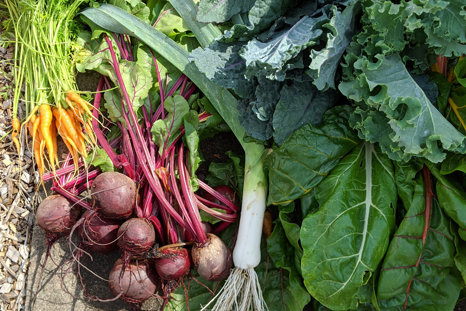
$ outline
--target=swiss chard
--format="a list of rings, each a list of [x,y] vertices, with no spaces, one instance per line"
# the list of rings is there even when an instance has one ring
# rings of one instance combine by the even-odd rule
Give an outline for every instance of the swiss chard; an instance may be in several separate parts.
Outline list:
[[[415,194],[410,205],[405,207],[408,211],[392,239],[380,272],[377,290],[378,303],[381,310],[452,310],[457,300],[461,286],[461,282],[455,268],[454,258],[456,250],[454,243],[455,236],[451,229],[450,221],[441,210],[437,201],[433,196],[431,177],[428,170],[424,167],[424,184],[421,178],[416,179]]]
[[[336,310],[344,310],[356,308],[360,302],[359,289],[367,283],[383,258],[388,246],[388,239],[395,224],[396,190],[393,168],[389,159],[368,142],[358,146],[338,164],[316,190],[316,198],[320,205],[319,210],[308,215],[303,221],[301,232],[301,241],[304,252],[301,264],[304,282],[310,294],[327,307]]]

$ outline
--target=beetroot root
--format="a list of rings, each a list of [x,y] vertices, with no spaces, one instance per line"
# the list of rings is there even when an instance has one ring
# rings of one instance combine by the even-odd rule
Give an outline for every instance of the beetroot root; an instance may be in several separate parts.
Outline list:
[[[117,234],[119,238],[118,241],[118,245],[125,253],[129,253],[131,255],[143,255],[151,249],[155,242],[155,231],[153,226],[150,222],[145,219],[141,218],[131,218],[123,223],[120,227]]]
[[[64,197],[60,195],[51,195],[43,200],[37,209],[36,214],[36,223],[49,235],[61,236],[69,233],[74,225],[80,217],[81,209],[78,205],[72,206],[70,202]]]
[[[82,239],[83,244],[90,250],[97,253],[103,253],[101,254],[109,253],[117,248],[118,229],[121,223],[119,221],[105,218],[101,216],[95,211],[86,211],[82,217],[86,219],[79,228],[80,235]]]
[[[183,248],[166,248],[159,251],[161,255],[159,258],[155,259],[155,266],[157,273],[161,279],[166,280],[177,280],[183,277],[188,274],[190,269],[191,263],[187,249]]]
[[[93,199],[96,201],[99,207],[99,212],[105,217],[111,219],[126,219],[131,216],[136,202],[136,184],[127,176],[117,172],[105,172],[96,177],[92,184],[91,189]]]
[[[219,281],[225,278],[229,275],[232,264],[232,259],[231,252],[220,238],[213,234],[209,233],[207,236],[207,241],[204,243],[196,243],[193,247],[191,251],[194,266],[201,277],[209,281]]]
[[[119,299],[132,303],[141,303],[154,295],[157,288],[157,277],[155,273],[148,262],[144,260],[138,261],[134,261],[128,264],[124,265],[122,260],[118,259],[115,263],[109,275],[109,286],[112,292],[116,296],[121,295]]]

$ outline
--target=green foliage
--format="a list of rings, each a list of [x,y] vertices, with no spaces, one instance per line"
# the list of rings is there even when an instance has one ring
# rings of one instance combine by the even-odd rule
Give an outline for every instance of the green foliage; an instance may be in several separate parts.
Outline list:
[[[450,220],[444,215],[435,199],[432,201],[432,206],[428,209],[424,199],[425,187],[419,177],[416,181],[415,192],[412,203],[406,207],[408,212],[395,233],[388,250],[380,272],[377,290],[377,296],[381,310],[453,310],[461,288],[460,280],[456,272],[454,258],[456,250],[453,242],[455,238],[450,228]]]
[[[389,160],[369,143],[365,143],[356,148],[339,163],[316,189],[316,197],[320,205],[319,210],[308,215],[303,221],[301,232],[301,241],[304,252],[301,264],[304,282],[311,295],[324,305],[335,310],[346,310],[356,308],[361,300],[359,289],[367,283],[383,258],[388,246],[388,238],[395,225],[396,187],[392,165]]]
[[[347,153],[357,145],[358,139],[348,126],[347,119],[349,111],[348,107],[335,107],[325,115],[322,126],[307,125],[294,132],[284,143],[281,147],[274,150],[268,157],[265,164],[269,173],[269,189],[268,204],[287,204],[309,192],[322,181]]]
[[[356,102],[357,107],[351,119],[352,126],[358,130],[360,137],[374,143],[378,143],[383,151],[395,160],[408,160],[414,156],[422,156],[433,162],[441,162],[446,157],[445,150],[460,152],[466,152],[465,136],[458,132],[431,103],[422,89],[412,77],[398,55],[380,56],[374,63],[365,57],[357,58],[354,54],[349,54],[346,59],[353,59],[352,63],[351,76],[347,75],[347,81],[341,83],[339,88],[342,93]]]

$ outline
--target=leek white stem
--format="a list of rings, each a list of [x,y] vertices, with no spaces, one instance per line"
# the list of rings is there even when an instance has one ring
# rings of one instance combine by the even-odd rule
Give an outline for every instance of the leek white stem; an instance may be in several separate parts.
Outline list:
[[[210,303],[201,310],[208,310],[206,309],[214,300],[216,302],[211,311],[228,311],[232,310],[245,311],[253,310],[258,311],[268,310],[264,300],[257,275],[254,269],[260,262],[261,258],[261,241],[263,221],[266,204],[267,184],[262,162],[262,157],[264,150],[262,146],[249,144],[245,144],[246,158],[242,206],[240,222],[235,248],[233,252],[233,261],[236,267],[232,271],[223,287]]]

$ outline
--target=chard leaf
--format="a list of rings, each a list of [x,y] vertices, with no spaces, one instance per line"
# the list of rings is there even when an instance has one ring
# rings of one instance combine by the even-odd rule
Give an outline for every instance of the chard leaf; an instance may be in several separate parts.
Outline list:
[[[444,211],[459,227],[459,233],[461,238],[466,241],[466,188],[464,188],[464,182],[460,182],[460,184],[456,184],[449,178],[447,176],[441,175],[437,168],[429,164],[429,167],[437,180],[436,185],[436,191],[440,206]]]
[[[205,23],[214,22],[219,23],[227,21],[235,14],[244,13],[248,11],[254,4],[255,0],[200,0],[197,15],[197,20]]]
[[[458,82],[464,87],[466,87],[466,58],[463,58],[462,60],[458,62],[454,69],[454,73]]]
[[[251,77],[259,75],[264,75],[268,78],[283,81],[285,76],[283,70],[287,62],[294,58],[303,50],[307,47],[316,43],[316,41],[323,32],[318,26],[324,18],[312,18],[305,16],[299,20],[296,24],[287,29],[277,33],[271,39],[266,42],[261,42],[256,39],[249,41],[239,55],[246,61],[246,76]]]
[[[274,141],[280,146],[290,134],[304,125],[309,123],[315,125],[320,124],[325,112],[334,105],[334,93],[329,91],[327,92],[320,92],[309,82],[294,82],[283,86],[280,93],[280,98],[273,114]]]
[[[314,187],[318,185],[338,163],[342,157],[357,145],[358,141],[356,136],[348,126],[347,118],[349,111],[348,106],[340,106],[330,110],[325,114],[323,123],[320,127],[308,124],[295,131],[283,144],[280,148],[275,149],[267,158],[265,165],[269,172],[269,187],[268,204],[287,204],[292,201],[311,191]]]
[[[373,144],[365,143],[356,148],[337,165],[318,187],[315,192],[320,205],[319,210],[304,219],[301,230],[301,241],[304,252],[301,265],[304,282],[311,295],[324,305],[333,310],[346,310],[356,308],[361,300],[365,302],[366,296],[359,293],[359,288],[367,283],[383,258],[388,246],[388,239],[395,224],[396,188],[392,165],[386,156],[374,149]]]
[[[284,270],[284,274],[288,274],[288,283],[282,291],[282,293],[273,292],[267,293],[269,295],[268,302],[269,309],[295,311],[301,311],[310,301],[310,297],[305,288],[301,277],[294,264],[295,250],[290,244],[285,233],[284,229],[279,221],[276,221],[273,232],[267,240],[267,251],[276,268]],[[271,297],[275,294],[274,298]]]
[[[382,266],[379,277],[377,294],[380,310],[423,310],[427,311],[448,310],[453,310],[461,288],[461,284],[455,268],[454,257],[455,253],[454,236],[450,230],[450,221],[443,213],[439,207],[438,203],[434,198],[431,207],[426,206],[424,184],[420,178],[416,181],[415,194],[405,217],[396,232],[391,242]]]
[[[449,102],[448,100],[449,105],[447,109],[447,114],[448,118],[456,127],[461,133],[466,134],[466,88],[464,87],[455,88],[450,94]]]
[[[301,276],[301,260],[303,252],[299,239],[300,239],[300,234],[302,219],[303,218],[299,210],[297,210],[294,203],[283,206],[279,206],[279,220],[280,224],[283,229],[288,242],[294,249],[294,258],[290,258],[290,263],[294,261],[294,266],[297,271]]]
[[[357,4],[353,4],[345,8],[341,13],[334,5],[332,8],[333,15],[329,22],[323,25],[323,28],[328,29],[327,40],[326,46],[319,50],[312,49],[310,54],[311,62],[309,66],[310,69],[309,74],[314,79],[313,84],[320,90],[325,90],[329,88],[335,89],[335,77],[336,71],[340,62],[340,58],[351,41],[355,30],[355,14],[359,11]]]
[[[442,162],[440,173],[443,175],[447,175],[452,173],[456,171],[460,171],[466,174],[466,155],[454,154],[449,154],[446,159]]]
[[[415,177],[419,170],[422,168],[420,163],[413,161],[407,163],[401,162],[394,162],[395,172],[395,177],[398,195],[400,198],[405,208],[408,209],[413,199],[414,193],[414,189],[416,184]]]
[[[457,251],[457,253],[454,259],[455,261],[456,268],[458,269],[461,274],[464,283],[466,283],[466,242],[463,240],[455,239],[455,244]]]
[[[385,153],[395,160],[408,160],[413,156],[422,156],[433,162],[441,162],[445,157],[445,150],[460,152],[466,152],[465,136],[458,132],[441,114],[431,103],[421,88],[412,78],[398,55],[391,55],[380,59],[375,64],[362,57],[354,63],[357,74],[352,81],[342,82],[339,87],[340,91],[346,96],[358,102],[360,106],[355,111],[351,119],[352,126],[359,131],[360,137],[372,142],[378,142]]]

